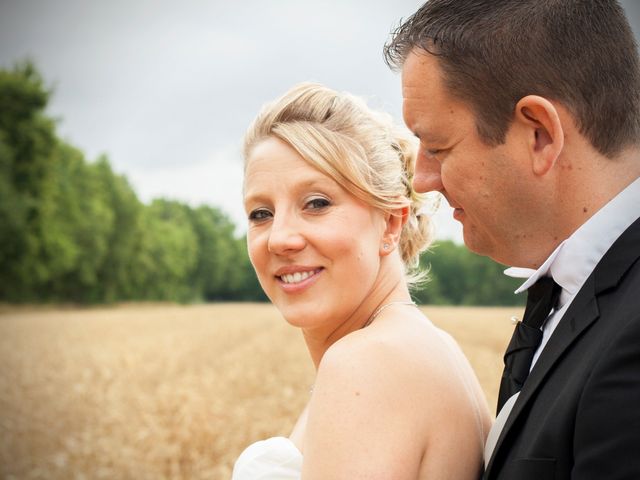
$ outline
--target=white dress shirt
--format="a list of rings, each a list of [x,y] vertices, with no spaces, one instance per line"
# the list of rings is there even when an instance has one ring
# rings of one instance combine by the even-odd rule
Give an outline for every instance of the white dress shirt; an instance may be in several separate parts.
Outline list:
[[[562,289],[557,308],[552,311],[542,327],[543,338],[533,357],[531,368],[533,368],[550,337],[578,292],[604,255],[615,241],[640,215],[640,178],[638,178],[592,216],[569,237],[561,243],[537,270],[513,267],[506,270],[504,273],[515,278],[528,278],[514,293],[520,293],[526,290],[543,276],[550,275]],[[485,466],[487,465],[504,424],[517,398],[517,393],[505,403],[490,431],[485,448]]]

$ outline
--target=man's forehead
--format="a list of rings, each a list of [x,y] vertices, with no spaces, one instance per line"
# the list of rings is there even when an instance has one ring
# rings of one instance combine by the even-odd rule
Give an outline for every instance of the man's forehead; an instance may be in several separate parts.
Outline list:
[[[426,53],[411,53],[404,64],[402,70],[402,84],[403,98],[406,100],[415,100],[431,102],[441,100],[437,97],[447,96],[440,68],[436,58],[431,57],[433,55]]]
[[[403,64],[402,71],[403,77],[416,71],[427,72],[435,75],[439,75],[440,67],[437,57],[430,53],[423,50],[412,50],[407,56]]]

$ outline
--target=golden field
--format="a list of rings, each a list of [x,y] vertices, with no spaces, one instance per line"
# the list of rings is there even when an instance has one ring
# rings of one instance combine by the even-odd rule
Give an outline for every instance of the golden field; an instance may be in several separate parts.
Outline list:
[[[0,309],[0,479],[230,479],[232,463],[247,444],[272,435],[287,435],[307,400],[314,373],[299,331],[287,325],[271,304],[217,304],[188,306],[135,304],[101,308],[24,308],[4,307]],[[521,308],[463,308],[426,306],[421,308],[434,323],[451,333],[458,340],[480,378],[490,406],[495,405],[503,352],[513,328],[508,318],[521,313]]]

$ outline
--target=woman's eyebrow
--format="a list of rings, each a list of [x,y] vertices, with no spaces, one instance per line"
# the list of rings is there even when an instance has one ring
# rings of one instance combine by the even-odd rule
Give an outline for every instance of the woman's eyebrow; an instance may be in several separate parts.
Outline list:
[[[304,178],[291,187],[287,187],[288,191],[302,190],[320,186],[324,188],[328,188],[332,186],[330,179],[318,176],[314,176],[310,178]],[[265,200],[267,194],[259,189],[254,192],[250,192],[244,196],[243,201],[245,204],[253,201]]]

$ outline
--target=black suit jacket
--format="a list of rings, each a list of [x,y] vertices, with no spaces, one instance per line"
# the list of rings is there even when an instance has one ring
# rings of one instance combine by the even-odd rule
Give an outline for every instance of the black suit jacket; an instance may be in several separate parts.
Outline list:
[[[483,478],[487,480],[543,480],[547,479],[606,480],[640,480],[640,219],[637,219],[616,241],[598,264],[574,299],[552,335],[531,372],[503,429]]]

